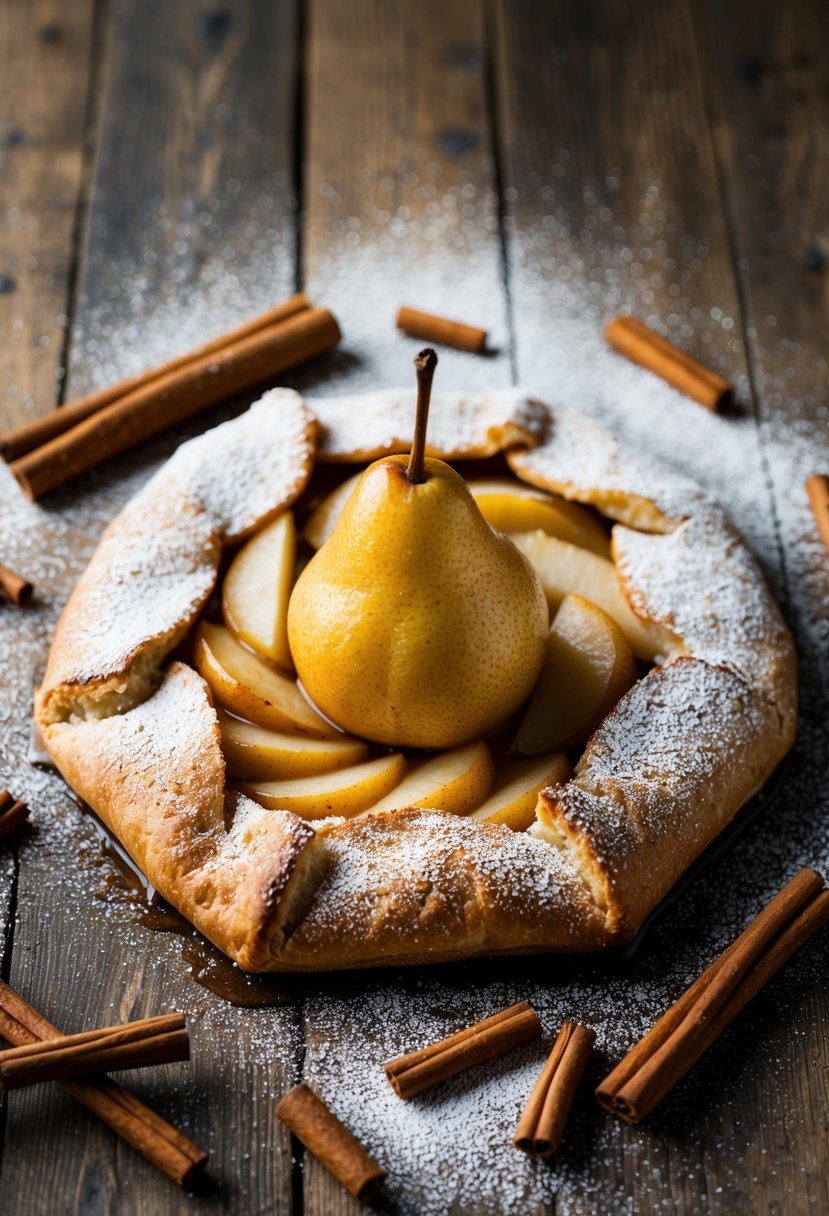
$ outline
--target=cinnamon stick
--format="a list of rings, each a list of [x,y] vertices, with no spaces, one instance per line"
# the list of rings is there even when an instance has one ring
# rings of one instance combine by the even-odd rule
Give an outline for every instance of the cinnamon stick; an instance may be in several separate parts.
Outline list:
[[[207,1154],[132,1094],[106,1077],[98,1077],[93,1080],[66,1080],[59,1083],[64,1090],[85,1106],[169,1178],[182,1187],[190,1185],[207,1161]],[[60,1037],[59,1031],[33,1007],[5,983],[0,980],[0,1037],[17,1046]]]
[[[33,591],[33,585],[22,577],[0,563],[0,596],[19,606],[24,606],[30,601]]]
[[[760,989],[806,940],[829,921],[829,893],[824,889],[821,877],[807,868],[799,873],[720,957],[691,986],[597,1088],[596,1097],[603,1107],[631,1124],[641,1122],[656,1107]]]
[[[561,1029],[515,1131],[513,1145],[534,1158],[546,1158],[554,1155],[558,1149],[575,1095],[588,1061],[595,1039],[595,1032],[573,1022],[565,1021]]]
[[[427,341],[452,347],[472,353],[482,353],[486,344],[487,330],[404,306],[399,309],[396,320],[396,326],[408,335]]]
[[[182,1013],[174,1013],[136,1021],[125,1025],[106,1027],[0,1051],[0,1082],[3,1088],[9,1090],[46,1082],[110,1071],[152,1066],[189,1059],[189,1038]]]
[[[29,810],[25,803],[15,799],[7,789],[0,793],[0,840],[4,839],[20,828],[29,817]]]
[[[475,1065],[496,1057],[512,1049],[541,1036],[542,1030],[538,1017],[527,1001],[522,1001],[425,1048],[407,1054],[386,1063],[384,1069],[387,1079],[400,1098],[407,1099]]]
[[[356,1199],[367,1200],[374,1195],[386,1177],[386,1172],[367,1152],[352,1133],[328,1108],[319,1096],[303,1083],[288,1091],[275,1108],[277,1116],[303,1144],[342,1184]]]
[[[34,501],[74,477],[196,413],[331,349],[341,338],[335,317],[324,308],[306,309],[280,323],[254,333],[214,353],[203,356],[132,391],[39,448],[14,461],[10,466],[26,495]]]
[[[806,480],[806,488],[810,503],[817,525],[820,536],[825,546],[829,550],[829,477],[817,473]]]
[[[676,347],[632,316],[617,317],[606,327],[605,337],[616,350],[636,363],[659,376],[673,386],[714,412],[729,403],[733,394],[732,385],[721,376]]]
[[[24,423],[0,435],[0,453],[8,461],[13,461],[51,440],[107,406],[140,388],[189,365],[198,359],[218,352],[257,332],[266,329],[310,308],[307,296],[299,292],[286,301],[221,336],[167,362],[92,393],[36,419]]]

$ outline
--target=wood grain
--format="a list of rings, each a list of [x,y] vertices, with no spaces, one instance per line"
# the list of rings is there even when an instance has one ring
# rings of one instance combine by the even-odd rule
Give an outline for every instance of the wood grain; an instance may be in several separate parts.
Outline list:
[[[773,812],[658,925],[637,975],[674,974],[685,935],[711,940],[720,882],[751,890],[785,866],[827,812],[823,767],[829,683],[825,646],[829,597],[829,567],[819,546],[800,544],[810,525],[801,473],[826,456],[829,433],[824,342],[829,298],[827,21],[821,5],[661,0],[632,4],[494,0],[311,0],[306,7],[304,149],[295,146],[299,19],[293,0],[158,6],[115,0],[95,34],[105,70],[88,98],[92,4],[37,1],[0,10],[3,92],[0,269],[15,289],[0,291],[0,319],[22,322],[0,350],[0,423],[52,407],[74,257],[79,259],[67,389],[70,396],[181,349],[287,296],[298,281],[341,316],[345,345],[328,364],[327,393],[404,382],[418,344],[394,332],[394,312],[404,302],[489,328],[498,353],[493,359],[441,351],[440,384],[454,389],[508,384],[515,375],[555,391],[551,362],[571,320],[599,326],[609,313],[631,310],[738,383],[738,404],[728,423],[745,447],[745,475],[770,491],[757,536],[777,525],[803,661],[804,716],[799,747]],[[29,836],[0,857],[0,970],[51,1018],[70,1030],[181,1007],[192,1029],[194,1062],[141,1074],[136,1091],[211,1151],[213,1187],[196,1202],[209,1211],[341,1214],[362,1210],[313,1160],[291,1176],[290,1142],[273,1119],[275,1101],[317,1057],[354,1049],[346,1032],[333,1041],[324,1001],[308,1000],[302,1009],[233,1011],[185,977],[178,939],[149,932],[112,893],[89,825],[53,782]],[[650,1125],[626,1129],[577,1102],[566,1155],[549,1178],[556,1207],[578,1216],[598,1211],[784,1213],[827,1209],[827,942],[818,942],[760,997]],[[0,1107],[0,1208],[18,1216],[36,1211],[178,1213],[193,1205],[68,1101],[44,1088]],[[54,554],[43,609],[5,667],[9,718],[1,723],[3,782],[22,772],[27,698],[59,605],[104,523],[178,439],[173,434],[63,494],[75,524],[70,554]],[[83,184],[83,114],[95,117],[89,222],[72,245]],[[298,275],[295,172],[304,157],[302,269]],[[608,977],[576,969],[585,993]],[[786,589],[773,551],[766,564],[779,592]],[[521,994],[550,985],[526,971]],[[637,419],[620,417],[618,427],[636,442]],[[415,1211],[424,1195],[414,1188],[405,1201]],[[612,417],[613,402],[585,402]],[[790,438],[800,455],[781,456]]]
[[[772,488],[766,453],[765,407],[745,352],[750,326],[741,309],[745,286],[734,273],[743,253],[766,287],[762,310],[779,315],[787,277],[755,257],[767,231],[774,232],[789,199],[769,198],[767,160],[742,198],[743,220],[754,241],[750,254],[740,238],[732,248],[731,217],[722,204],[722,181],[745,183],[742,156],[726,164],[716,154],[707,119],[711,107],[700,64],[711,64],[705,49],[698,54],[699,23],[682,4],[514,6],[498,5],[501,148],[511,236],[510,288],[515,314],[519,376],[537,381],[544,375],[543,358],[556,358],[550,327],[576,317],[584,332],[616,312],[630,311],[676,335],[690,352],[738,382],[741,398],[728,426],[744,432],[747,476]],[[611,1209],[624,1196],[637,1212],[713,1210],[755,1211],[759,1201],[779,1211],[797,1211],[795,1172],[800,1171],[811,1195],[821,1190],[818,1168],[826,1153],[816,1110],[822,1089],[804,1080],[803,1041],[823,1059],[819,1015],[825,1020],[825,1000],[811,972],[825,955],[825,944],[817,941],[799,977],[804,987],[793,1000],[794,1038],[780,1009],[782,983],[761,998],[736,1033],[738,1049],[717,1048],[698,1068],[690,1088],[700,1096],[683,1112],[681,1092],[651,1126],[609,1132],[610,1147],[589,1173],[566,1180],[559,1194],[569,1213]],[[766,822],[748,848],[741,842],[719,872],[721,881],[749,877],[757,863],[784,866],[785,848]],[[778,158],[796,129],[790,187],[804,188],[804,131],[825,130],[826,115],[800,112],[781,120],[781,97],[774,96]],[[755,11],[736,4],[725,22],[718,6],[712,24],[732,39],[733,59],[756,32]],[[797,1111],[796,1166],[781,1161],[782,1125]],[[700,908],[716,909],[715,879],[706,879],[691,896]],[[815,774],[797,799],[791,777],[781,808],[814,800]],[[635,442],[646,440],[624,416],[614,416],[612,399],[604,416]],[[771,1077],[751,1063],[780,1051],[788,1063]],[[774,504],[770,496],[756,537],[774,536]],[[785,586],[773,547],[766,554],[767,569],[780,593]],[[810,180],[803,206],[814,215],[821,183]],[[739,79],[734,62],[710,73],[732,83]],[[778,364],[777,392],[782,414],[786,375]],[[778,9],[764,24],[778,30],[787,26]],[[731,113],[716,144],[734,139]],[[805,329],[817,335],[826,321],[814,314]],[[789,295],[804,306],[789,268]],[[593,296],[583,290],[585,279],[599,285]],[[789,819],[792,846],[797,831],[792,808]],[[621,246],[630,252],[625,262],[617,261]]]
[[[829,567],[808,508],[803,479],[815,472],[829,471],[829,387],[824,336],[829,324],[829,225],[825,204],[829,176],[829,69],[821,49],[829,33],[829,11],[801,0],[783,7],[764,2],[758,8],[741,5],[714,13],[700,3],[695,8],[709,108],[724,188],[724,202],[731,219],[739,279],[745,305],[746,343],[785,560],[787,613],[800,641],[802,715],[785,818],[797,824],[807,804],[812,825],[826,820],[829,810],[822,756],[829,702],[829,657],[825,644],[829,610]],[[781,1175],[778,1186],[781,1193],[808,1195],[812,1208],[829,1208],[829,1155],[825,1133],[825,1113],[829,1106],[829,992],[824,981],[829,967],[829,945],[818,942],[818,978],[807,975],[802,992],[785,994],[798,1032],[778,1043],[782,1091],[757,1093],[757,1122],[764,1130],[759,1153],[773,1154]],[[797,1211],[792,1198],[779,1209]]]
[[[330,305],[342,323],[344,352],[336,365],[337,377],[326,391],[350,392],[414,382],[412,358],[423,343],[395,331],[396,310],[403,303],[486,328],[498,353],[487,358],[440,348],[435,390],[484,388],[510,383],[510,350],[491,131],[487,107],[484,5],[463,0],[394,0],[380,5],[371,0],[313,0],[308,9],[304,288]],[[304,1169],[304,1211],[311,1216],[354,1216],[362,1209],[315,1160],[306,1158]],[[317,1002],[306,1001],[305,1028],[308,1052],[349,1052],[351,1043],[333,1042]],[[406,1200],[417,1209],[415,1193]]]
[[[291,196],[296,48],[295,5],[248,2],[217,10],[197,2],[147,7],[117,0],[110,29],[100,31],[108,54],[100,104],[102,117],[71,344],[69,397],[121,367],[127,357],[173,353],[183,334],[152,332],[157,310],[192,286],[219,311],[203,318],[218,331],[291,293],[295,279],[295,218]],[[302,1048],[296,1009],[233,1010],[187,977],[179,939],[136,925],[132,908],[108,893],[94,833],[68,799],[53,795],[55,822],[43,826],[19,857],[17,920],[8,980],[49,1017],[69,1031],[180,1007],[191,1029],[192,1062],[143,1071],[130,1081],[139,1094],[210,1152],[210,1185],[198,1202],[205,1211],[291,1211],[290,1142],[272,1115],[276,1097],[295,1080]],[[4,1213],[126,1211],[158,1216],[190,1210],[192,1202],[92,1119],[46,1087],[8,1098],[2,1159],[2,1206]],[[174,441],[172,437],[67,491],[65,503],[91,540]],[[77,573],[72,562],[62,573],[64,596]],[[25,764],[16,751],[3,758],[12,767]],[[60,575],[49,596],[60,597]],[[225,273],[232,259],[236,281]]]
[[[440,347],[435,390],[505,385],[510,377],[508,331],[498,219],[498,201],[487,108],[482,4],[435,0],[375,2],[371,0],[313,0],[308,9],[307,34],[304,287],[331,307],[343,324],[344,348],[330,392],[414,384],[411,360],[423,344],[394,330],[398,306],[405,304],[487,329],[497,355],[484,358]]]
[[[58,394],[74,255],[73,240],[81,197],[84,128],[90,78],[93,0],[66,5],[57,0],[12,0],[0,7],[0,78],[4,82],[0,104],[0,214],[5,218],[0,228],[0,330],[3,334],[3,382],[0,388],[0,428],[52,409]]]

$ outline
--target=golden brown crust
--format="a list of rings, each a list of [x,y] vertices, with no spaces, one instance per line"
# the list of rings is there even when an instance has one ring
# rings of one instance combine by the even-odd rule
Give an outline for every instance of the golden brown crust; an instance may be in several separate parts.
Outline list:
[[[795,713],[794,655],[791,639],[746,548],[726,516],[689,483],[654,475],[623,460],[611,439],[578,415],[560,416],[535,402],[525,416],[524,437],[541,440],[535,449],[508,457],[520,477],[600,508],[630,526],[614,528],[613,552],[623,591],[635,613],[676,632],[690,655],[655,669],[632,689],[595,732],[571,782],[543,792],[532,832],[522,834],[438,812],[412,810],[311,825],[284,811],[267,811],[238,794],[226,793],[216,716],[201,677],[177,663],[161,678],[161,660],[195,616],[212,586],[221,541],[249,531],[298,493],[307,476],[314,425],[297,398],[282,395],[279,406],[296,420],[300,473],[273,495],[261,476],[254,442],[235,446],[231,472],[249,459],[253,485],[225,476],[220,494],[210,492],[212,462],[227,464],[227,443],[262,426],[241,419],[188,445],[156,478],[161,499],[140,496],[112,525],[62,617],[36,712],[50,752],[67,779],[109,825],[161,893],[247,970],[303,970],[413,962],[512,952],[595,949],[631,936],[654,905],[774,768],[792,742]],[[135,603],[99,648],[83,618],[106,595],[114,570],[123,584],[137,537],[164,519],[179,520],[168,604],[147,624]],[[481,418],[489,443],[513,441],[520,394],[503,394],[467,406],[467,429],[455,445],[466,450],[481,444]],[[333,443],[331,418],[349,419],[354,400],[319,407],[329,460],[395,450],[396,425],[367,431],[372,450],[348,449],[346,423]],[[156,552],[132,588],[148,586]]]
[[[571,782],[542,791],[535,834],[569,849],[592,876],[597,897],[608,910],[610,932],[627,940],[693,860],[769,776],[767,756],[780,756],[790,741],[775,710],[734,671],[693,658],[680,658],[650,671],[610,713],[593,736]]]

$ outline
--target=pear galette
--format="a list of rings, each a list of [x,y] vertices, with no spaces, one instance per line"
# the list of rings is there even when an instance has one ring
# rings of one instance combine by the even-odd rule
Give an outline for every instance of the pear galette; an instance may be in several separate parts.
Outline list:
[[[528,699],[495,730],[431,754],[339,731],[311,705],[296,680],[286,623],[297,570],[328,541],[354,490],[353,470],[325,468],[408,451],[414,415],[414,392],[304,401],[293,391],[274,389],[243,416],[183,445],[110,525],[60,618],[35,710],[47,749],[68,782],[117,836],[158,892],[247,970],[314,970],[548,950],[591,950],[626,941],[693,860],[769,776],[792,742],[795,726],[795,661],[791,638],[751,556],[726,515],[693,484],[625,460],[608,434],[580,415],[561,413],[515,392],[435,398],[428,449],[464,471],[481,514],[531,561],[552,613],[540,671]]]

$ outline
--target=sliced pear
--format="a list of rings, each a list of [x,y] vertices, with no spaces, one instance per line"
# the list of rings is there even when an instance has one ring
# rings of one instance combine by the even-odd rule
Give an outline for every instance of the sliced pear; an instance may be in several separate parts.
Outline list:
[[[541,531],[513,534],[510,539],[529,558],[539,577],[551,608],[555,611],[567,595],[575,594],[593,602],[616,621],[637,657],[651,661],[657,658],[682,653],[682,648],[676,637],[662,627],[645,622],[632,611],[621,590],[613,562],[577,546],[547,535]]]
[[[293,514],[288,510],[247,542],[232,560],[224,580],[222,592],[222,610],[225,623],[234,636],[263,656],[286,668],[292,668],[287,632],[288,603],[294,580],[296,560],[296,535]]]
[[[337,738],[339,733],[312,709],[292,677],[276,670],[241,645],[223,626],[202,622],[196,635],[194,654],[196,667],[209,686],[217,701],[234,714],[258,725],[290,733],[298,732],[325,739]]]
[[[528,755],[571,746],[584,740],[635,682],[637,673],[633,652],[616,622],[596,604],[572,594],[564,599],[553,621],[541,674],[514,741],[513,751]]]
[[[368,747],[364,742],[345,736],[335,739],[314,739],[275,731],[230,717],[220,711],[219,715],[223,749],[229,776],[236,778],[268,780],[291,779],[331,772],[361,763],[368,756]]]
[[[602,525],[589,510],[519,481],[505,478],[470,480],[469,488],[483,515],[492,526],[504,532],[527,532],[537,529],[606,557],[610,554],[610,541]],[[353,492],[362,474],[358,473],[331,492],[315,510],[306,523],[303,534],[308,543],[318,550],[332,533],[346,503]]]
[[[242,786],[243,792],[267,808],[288,810],[308,819],[316,819],[332,816],[352,817],[376,803],[401,782],[406,771],[406,762],[402,754],[396,753],[332,773],[290,780],[268,782]]]
[[[435,757],[412,764],[404,781],[388,796],[371,807],[370,812],[389,811],[409,807],[440,809],[461,815],[467,814],[483,802],[491,790],[494,778],[494,764],[488,747],[482,740],[443,752]]]
[[[307,520],[303,532],[304,539],[317,551],[332,534],[342,512],[362,475],[361,471],[347,480],[335,489],[320,503]]]
[[[483,515],[493,527],[507,533],[526,532],[541,530],[546,534],[587,549],[603,557],[610,558],[610,539],[599,521],[588,509],[560,498],[554,498],[543,491],[520,482],[507,479],[470,480],[469,488]]]
[[[545,755],[529,760],[511,762],[499,770],[497,784],[489,798],[470,814],[469,818],[505,825],[515,831],[525,831],[534,821],[539,791],[550,785],[564,782],[569,779],[572,770],[567,757],[561,752],[551,755]]]

